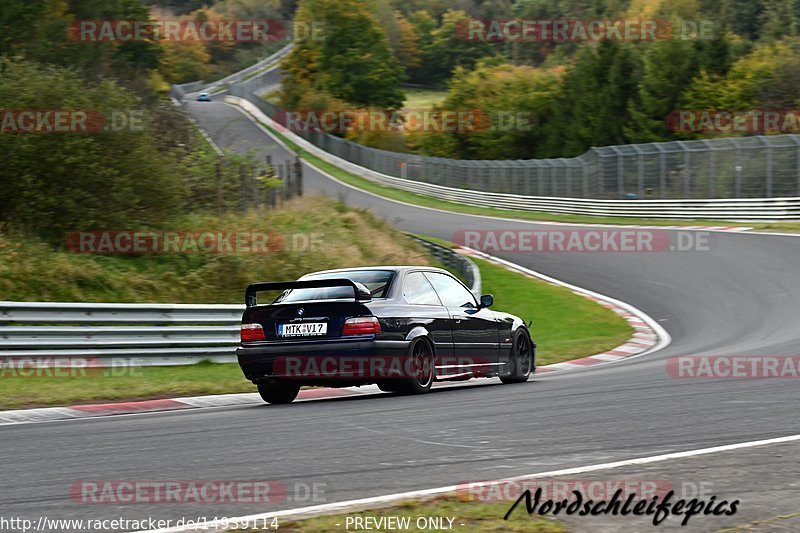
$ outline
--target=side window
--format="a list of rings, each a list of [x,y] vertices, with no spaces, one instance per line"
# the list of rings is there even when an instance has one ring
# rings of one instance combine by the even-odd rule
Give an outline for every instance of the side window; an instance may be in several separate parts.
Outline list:
[[[433,288],[424,275],[420,272],[415,272],[407,275],[404,282],[403,291],[404,296],[409,304],[424,305],[433,305],[440,306],[442,305]]]
[[[426,276],[434,287],[439,297],[445,306],[450,307],[476,307],[476,301],[471,292],[453,278],[445,274],[430,272],[425,272]]]

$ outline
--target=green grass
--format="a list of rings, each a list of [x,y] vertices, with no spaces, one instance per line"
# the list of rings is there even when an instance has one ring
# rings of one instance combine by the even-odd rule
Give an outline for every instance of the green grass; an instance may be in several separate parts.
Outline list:
[[[30,377],[14,376],[8,368],[0,369],[0,409],[9,409],[99,403],[200,395],[254,392],[254,385],[245,380],[237,364],[217,364],[205,362],[194,365],[177,367],[139,367],[114,370],[114,376],[111,369],[61,370],[71,375],[53,376],[54,369],[43,370],[41,374],[33,374],[31,369],[24,372]]]
[[[366,210],[354,209],[324,197],[305,197],[286,204],[284,208],[241,216],[228,216],[219,221],[214,217],[192,216],[181,219],[169,230],[196,232],[220,230],[229,232],[256,231],[268,232],[283,239],[284,247],[267,254],[240,253],[198,253],[186,254],[166,253],[134,256],[75,253],[53,247],[29,237],[0,232],[0,293],[3,300],[26,301],[165,303],[242,303],[245,286],[257,280],[295,279],[305,273],[324,269],[393,263],[429,264],[423,249],[395,229]],[[317,239],[319,246],[305,246],[304,237]]]
[[[495,309],[517,315],[527,322],[533,321],[531,332],[534,340],[537,344],[537,365],[544,365],[566,361],[607,351],[625,343],[632,335],[634,330],[627,322],[612,311],[576,294],[565,288],[532,279],[480,259],[474,259],[481,271],[484,294],[493,294],[495,298]]]
[[[431,109],[435,106],[442,104],[447,97],[448,91],[431,89],[404,87],[403,91],[405,95],[404,109],[409,109],[418,111]]]
[[[444,518],[444,525],[448,524],[447,518],[453,519],[451,530],[466,533],[480,533],[488,531],[544,533],[568,533],[566,526],[552,520],[529,516],[523,511],[515,511],[507,522],[502,518],[511,506],[511,502],[491,503],[461,501],[454,497],[415,502],[409,501],[398,505],[374,510],[310,518],[299,521],[279,521],[279,531],[289,531],[294,533],[317,532],[340,532],[355,529],[353,521],[347,529],[347,518],[369,517],[375,519],[382,517],[408,517],[410,521],[408,531],[423,531],[416,527],[416,521],[421,518]],[[373,531],[395,531],[398,529],[373,529]]]
[[[698,225],[721,226],[746,226],[762,231],[800,232],[800,222],[771,222],[755,223],[745,222],[741,223],[717,220],[679,220],[624,217],[610,217],[560,214],[510,209],[489,208],[460,204],[397,189],[372,182],[364,178],[356,176],[322,160],[301,148],[275,129],[266,124],[262,124],[301,157],[313,165],[326,172],[343,182],[387,198],[416,205],[460,213],[534,221],[548,221],[565,223],[622,225],[627,224],[657,226],[689,226]]]

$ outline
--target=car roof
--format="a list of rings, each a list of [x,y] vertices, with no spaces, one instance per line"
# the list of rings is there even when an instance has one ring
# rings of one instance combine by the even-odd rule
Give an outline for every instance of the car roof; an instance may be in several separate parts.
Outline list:
[[[336,273],[340,272],[343,273],[355,271],[378,271],[385,270],[400,273],[411,270],[422,270],[446,273],[448,273],[446,270],[434,267],[418,265],[396,266],[382,266],[354,267],[319,271],[306,274],[302,277],[306,277],[321,274]]]

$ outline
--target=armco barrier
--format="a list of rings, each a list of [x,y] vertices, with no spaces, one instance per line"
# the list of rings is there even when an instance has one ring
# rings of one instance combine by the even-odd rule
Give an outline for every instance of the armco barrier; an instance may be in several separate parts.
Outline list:
[[[467,285],[471,287],[471,292],[479,299],[482,294],[482,280],[480,272],[476,264],[470,259],[463,255],[455,253],[450,249],[435,243],[430,242],[412,235],[408,235],[429,251],[431,255],[446,266],[458,272]]]
[[[136,304],[10,302],[4,300],[0,305],[0,368],[14,360],[30,360],[29,364],[41,366],[66,364],[67,358],[81,358],[89,360],[92,366],[117,366],[125,364],[140,366],[162,366],[192,364],[204,360],[219,362],[235,362],[235,350],[239,343],[239,328],[244,305]],[[459,271],[475,293],[480,294],[481,278],[477,268],[471,261],[442,246],[415,238],[443,263]]]

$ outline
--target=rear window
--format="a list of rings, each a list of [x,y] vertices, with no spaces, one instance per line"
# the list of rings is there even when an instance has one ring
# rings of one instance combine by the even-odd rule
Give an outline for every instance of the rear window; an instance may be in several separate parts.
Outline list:
[[[350,271],[315,274],[304,276],[301,281],[325,279],[348,279],[366,286],[374,298],[385,298],[391,280],[395,271],[373,270],[364,270],[362,271]],[[296,289],[284,291],[273,303],[282,303],[298,301],[322,300],[354,298],[353,287],[328,287],[330,288]]]

